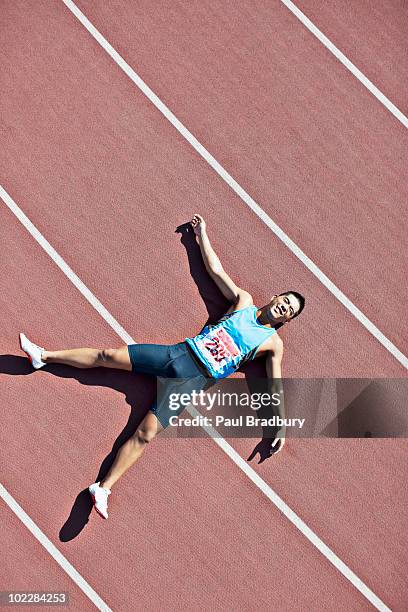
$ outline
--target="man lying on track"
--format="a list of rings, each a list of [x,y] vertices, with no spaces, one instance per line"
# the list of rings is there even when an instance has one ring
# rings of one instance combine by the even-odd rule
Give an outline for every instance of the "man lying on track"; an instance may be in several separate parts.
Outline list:
[[[200,215],[195,214],[191,222],[198,240],[206,269],[222,293],[231,303],[230,309],[217,323],[207,326],[196,336],[174,345],[139,344],[127,345],[114,349],[100,349],[84,348],[55,351],[48,351],[30,342],[24,334],[20,334],[20,345],[36,370],[48,364],[54,363],[83,368],[103,367],[119,369],[161,377],[167,379],[167,394],[173,389],[180,393],[203,390],[210,380],[224,378],[235,372],[244,362],[265,355],[267,375],[274,383],[281,381],[281,366],[283,351],[283,342],[276,332],[277,328],[299,315],[303,308],[305,300],[299,293],[292,291],[273,296],[268,304],[260,308],[255,307],[250,294],[236,285],[224,270],[210,243],[206,230],[206,223]],[[148,443],[169,424],[169,417],[177,413],[169,413],[168,401],[158,400],[152,406],[135,433],[119,450],[112,466],[104,479],[89,486],[96,510],[102,517],[107,518],[107,502],[113,485],[136,461],[143,453]],[[271,453],[279,452],[285,443],[284,432],[280,431],[271,442]]]

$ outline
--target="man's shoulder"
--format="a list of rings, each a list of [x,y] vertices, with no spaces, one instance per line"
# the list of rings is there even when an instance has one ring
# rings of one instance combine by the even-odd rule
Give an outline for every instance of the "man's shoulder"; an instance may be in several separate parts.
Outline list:
[[[283,353],[284,343],[281,337],[277,332],[270,338],[271,342],[271,351],[276,354],[281,354]]]
[[[276,356],[283,356],[283,348],[284,344],[282,338],[277,334],[279,333],[275,333],[262,344],[258,352],[259,356],[263,354],[270,354],[271,357]]]

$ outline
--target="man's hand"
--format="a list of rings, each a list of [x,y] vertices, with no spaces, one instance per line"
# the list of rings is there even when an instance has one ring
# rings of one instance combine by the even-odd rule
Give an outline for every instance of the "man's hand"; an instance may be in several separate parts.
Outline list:
[[[206,223],[201,215],[197,214],[194,214],[192,219],[191,222],[194,232],[197,236],[201,236],[206,230]]]
[[[271,445],[270,451],[270,455],[273,455],[278,453],[282,450],[284,445],[285,445],[286,438],[284,436],[285,432],[282,430],[277,431],[277,435],[273,441]],[[280,434],[280,437],[278,437],[278,434]]]
[[[248,458],[247,461],[252,461],[258,453],[259,455],[259,459],[258,463],[260,464],[282,450],[283,446],[285,443],[285,437],[280,438],[276,437],[272,440],[265,437],[257,444]]]

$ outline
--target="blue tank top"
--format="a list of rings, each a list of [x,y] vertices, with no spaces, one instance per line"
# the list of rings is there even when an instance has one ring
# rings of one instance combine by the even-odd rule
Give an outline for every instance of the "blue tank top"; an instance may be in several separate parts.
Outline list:
[[[225,378],[235,371],[245,362],[254,358],[260,345],[276,332],[276,328],[269,328],[257,322],[256,315],[258,308],[254,305],[224,315],[217,323],[205,327],[199,334],[192,338],[186,338],[185,340],[213,378]]]

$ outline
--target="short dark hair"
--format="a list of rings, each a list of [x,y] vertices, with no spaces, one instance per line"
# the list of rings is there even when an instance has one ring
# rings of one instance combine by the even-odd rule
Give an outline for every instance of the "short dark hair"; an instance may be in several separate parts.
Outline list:
[[[304,308],[305,304],[305,298],[299,293],[295,291],[289,290],[279,295],[282,295],[280,296],[291,294],[299,301],[299,306],[300,304],[299,310],[290,318],[292,319],[296,317],[301,313]]]

